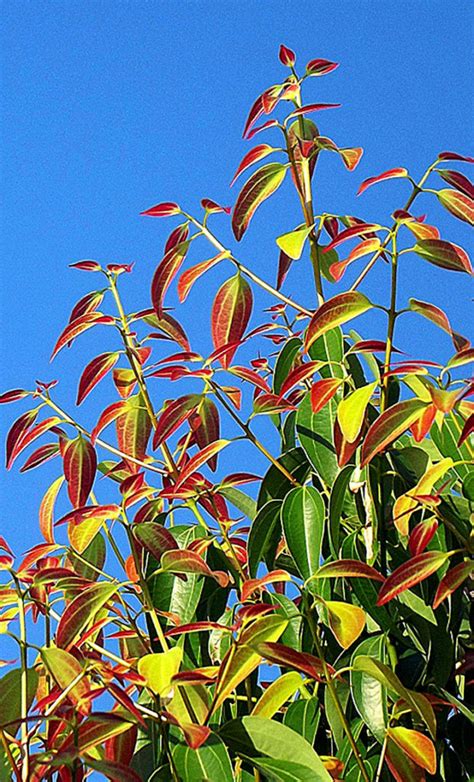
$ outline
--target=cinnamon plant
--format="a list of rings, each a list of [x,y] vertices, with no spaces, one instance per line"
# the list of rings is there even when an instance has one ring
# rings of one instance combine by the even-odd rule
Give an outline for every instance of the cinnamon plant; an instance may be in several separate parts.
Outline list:
[[[7,469],[23,456],[22,472],[54,460],[58,475],[45,492],[39,510],[39,543],[17,558],[2,537],[1,627],[18,644],[18,658],[0,681],[1,780],[78,782],[91,775],[119,782],[297,780],[301,782],[467,780],[474,769],[465,738],[471,719],[468,690],[473,645],[469,627],[469,591],[472,575],[470,520],[474,502],[472,382],[462,376],[474,355],[468,339],[454,331],[444,310],[425,300],[399,301],[399,277],[409,274],[405,257],[414,254],[451,274],[473,275],[467,252],[451,240],[458,220],[473,224],[473,186],[461,169],[474,160],[454,152],[434,153],[420,177],[399,166],[364,180],[358,189],[390,187],[389,179],[403,178],[408,193],[383,224],[360,216],[328,213],[314,196],[318,171],[328,154],[338,155],[349,173],[357,168],[363,149],[339,144],[323,134],[324,110],[337,111],[338,103],[311,103],[313,80],[330,74],[338,64],[315,58],[301,71],[291,48],[280,47],[283,75],[253,103],[243,134],[249,140],[271,128],[278,146],[260,142],[244,155],[233,181],[247,177],[231,210],[205,197],[198,215],[173,202],[161,202],[141,212],[147,218],[165,218],[172,228],[139,312],[126,304],[126,282],[133,266],[85,260],[71,265],[98,283],[75,306],[53,349],[53,358],[88,330],[105,327],[116,347],[89,358],[78,381],[77,399],[64,409],[56,402],[54,382],[4,392],[0,400],[25,406],[6,437]],[[276,237],[276,271],[262,278],[219,238],[219,220],[229,219],[237,243],[248,230],[254,213],[286,182],[301,208],[301,221]],[[184,308],[189,291],[217,264],[229,274],[215,294],[210,319],[213,353],[203,354],[199,333],[187,334],[166,300],[173,285]],[[408,312],[429,320],[453,346],[448,362],[412,359],[398,347],[397,324]],[[421,193],[440,203],[453,217],[448,238],[416,211]],[[296,260],[310,265],[315,291],[304,289],[296,299],[285,294],[285,280]],[[80,405],[88,395],[103,393],[103,410],[91,430],[82,423]],[[357,317],[376,309],[387,321],[383,333],[357,332]],[[366,282],[374,265],[383,267],[387,283],[376,297]],[[262,320],[253,310],[253,290],[260,287],[269,301]],[[233,453],[231,473],[221,467],[223,449]],[[57,512],[58,498],[67,503],[67,513]],[[113,381],[107,392],[101,382],[109,374]]]

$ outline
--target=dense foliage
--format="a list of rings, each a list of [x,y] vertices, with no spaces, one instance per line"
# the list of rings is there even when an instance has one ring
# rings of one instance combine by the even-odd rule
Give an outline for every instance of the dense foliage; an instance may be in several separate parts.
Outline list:
[[[76,781],[92,776],[124,782],[170,780],[185,782],[271,780],[285,782],[467,780],[474,769],[466,738],[471,719],[467,691],[473,649],[469,625],[470,521],[474,500],[472,384],[461,377],[474,351],[440,308],[421,299],[398,303],[397,286],[405,254],[413,253],[450,273],[473,274],[467,253],[412,211],[419,193],[429,193],[457,219],[473,223],[473,186],[458,168],[474,160],[452,152],[439,153],[418,181],[400,166],[363,181],[358,192],[396,177],[407,181],[407,202],[384,225],[349,215],[315,213],[312,196],[317,159],[334,152],[350,172],[356,168],[363,149],[339,146],[320,132],[312,117],[339,104],[302,103],[302,88],[337,68],[336,63],[316,58],[298,75],[292,50],[280,47],[285,80],[265,90],[253,104],[243,135],[249,139],[269,127],[280,134],[280,148],[261,142],[245,155],[234,178],[256,165],[239,194],[230,216],[236,241],[244,235],[257,208],[287,180],[301,205],[302,223],[278,237],[279,258],[275,288],[240,262],[209,227],[232,211],[204,198],[200,218],[167,201],[143,211],[145,216],[177,219],[151,282],[151,302],[130,314],[122,300],[122,286],[132,266],[83,261],[71,265],[101,282],[75,305],[52,356],[98,325],[117,338],[116,349],[91,359],[78,381],[77,406],[111,372],[116,398],[106,400],[94,429],[88,432],[75,412],[58,407],[52,382],[3,393],[1,401],[27,403],[7,436],[7,468],[32,444],[22,472],[54,459],[59,475],[46,490],[38,513],[42,541],[16,561],[6,540],[0,539],[4,580],[0,591],[2,631],[17,641],[19,659],[0,680],[1,779]],[[176,283],[181,303],[204,274],[218,263],[234,269],[215,295],[210,319],[214,353],[202,357],[166,304],[167,290]],[[393,344],[397,320],[409,312],[432,321],[454,345],[448,364],[411,359]],[[282,292],[286,276],[299,258],[312,265],[315,289],[295,301]],[[361,337],[353,328],[353,319],[375,308],[386,316],[386,333]],[[377,303],[361,291],[374,264],[386,269],[387,284]],[[273,298],[266,323],[252,323],[253,285]],[[235,448],[232,475],[219,468],[220,452]],[[252,473],[252,448],[267,460],[264,477]],[[363,263],[352,287],[343,289],[346,268]],[[60,494],[69,504],[65,515],[54,510]],[[183,270],[187,255],[197,247],[198,258]],[[237,362],[240,354],[256,356],[245,365]]]

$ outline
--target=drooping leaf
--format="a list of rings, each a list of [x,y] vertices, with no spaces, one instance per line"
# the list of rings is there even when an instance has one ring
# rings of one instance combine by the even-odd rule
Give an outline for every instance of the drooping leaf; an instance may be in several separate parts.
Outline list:
[[[472,199],[474,199],[474,186],[468,178],[459,172],[446,169],[436,169],[436,172],[450,185]]]
[[[405,179],[408,175],[408,171],[404,168],[394,168],[386,171],[381,174],[367,179],[363,181],[358,190],[357,195],[361,194],[367,189],[371,186],[379,182],[384,181],[388,179],[404,177]]]
[[[463,193],[449,189],[445,189],[436,192],[440,202],[449,212],[459,219],[468,223],[474,226],[474,200]]]
[[[80,317],[68,324],[59,337],[53,350],[50,361],[52,361],[62,348],[87,330],[96,325],[115,325],[115,319],[110,316],[106,316],[99,312],[90,312]]]
[[[320,494],[314,487],[306,486],[292,489],[286,496],[281,509],[282,524],[286,542],[290,552],[302,577],[306,580],[319,568],[325,520],[325,510],[324,503]]]
[[[473,272],[468,254],[460,247],[450,242],[439,239],[419,239],[414,249],[416,253],[433,264],[444,269],[472,274]]]
[[[65,478],[61,475],[53,482],[44,495],[40,505],[39,514],[39,524],[40,530],[46,542],[51,544],[55,543],[53,528],[53,514],[55,502],[59,491]]]
[[[418,765],[425,769],[431,774],[435,774],[437,765],[436,758],[436,751],[433,742],[426,736],[418,731],[399,726],[388,728],[388,736]]]
[[[68,697],[74,704],[80,714],[86,715],[90,712],[91,702],[89,698],[90,688],[87,678],[83,675],[85,672],[85,668],[75,657],[64,650],[52,646],[48,647],[43,647],[41,651],[41,657],[47,669],[53,677],[62,691],[70,686],[75,679],[78,679],[77,683],[70,689]]]
[[[412,558],[395,569],[386,580],[379,592],[377,605],[381,606],[391,600],[399,594],[424,580],[434,573],[446,562],[449,557],[448,553],[440,551],[426,551]]]
[[[273,194],[283,182],[288,166],[280,163],[267,163],[251,175],[239,194],[234,209],[232,219],[232,228],[237,241],[240,241],[248,227],[251,219],[259,205]]]
[[[189,245],[189,242],[184,241],[167,252],[156,268],[152,281],[151,290],[151,298],[153,306],[159,319],[163,316],[164,297],[169,287],[182,265],[186,256]]]
[[[231,442],[228,440],[221,439],[212,442],[192,457],[180,471],[179,476],[174,487],[177,489],[196,471],[204,464],[211,459]]]
[[[351,443],[355,441],[360,433],[368,405],[377,385],[377,381],[356,389],[338,403],[337,418],[342,432],[346,440]]]
[[[357,291],[351,291],[342,293],[323,303],[318,309],[310,322],[306,333],[305,346],[306,352],[317,338],[334,328],[341,325],[372,308],[373,305],[365,295]]]
[[[427,405],[421,400],[415,398],[396,403],[381,414],[370,427],[363,442],[361,454],[361,466],[367,465],[375,456],[386,448],[414,423],[422,414]]]
[[[284,674],[274,681],[264,692],[254,707],[251,713],[254,716],[259,716],[267,718],[271,718],[276,714],[286,701],[293,697],[293,696],[301,686],[302,682],[301,676],[297,673],[292,671]]]
[[[311,654],[290,648],[281,643],[271,642],[266,641],[258,643],[255,647],[267,661],[284,667],[288,667],[298,671],[317,681],[324,681],[324,667],[321,659]],[[327,664],[327,670],[332,675],[336,672],[331,665]]]
[[[360,578],[369,578],[378,581],[384,581],[384,577],[374,568],[366,563],[358,560],[344,559],[340,559],[335,561],[326,563],[319,568],[312,578],[316,579],[323,578],[355,577]]]
[[[220,359],[221,364],[225,369],[229,366],[236,351],[238,343],[242,339],[252,311],[253,298],[250,286],[241,274],[237,274],[230,278],[222,285],[217,293],[212,306],[211,325],[213,344],[216,349],[237,343],[232,349],[226,351]]]
[[[119,352],[108,352],[95,357],[85,368],[82,374],[79,382],[76,405],[80,405],[82,402],[91,391],[105,376],[116,364],[120,356]]]
[[[117,590],[117,584],[99,582],[83,590],[66,607],[59,622],[56,634],[56,643],[58,647],[67,650],[76,642],[84,630],[93,620],[98,611],[107,603]]]
[[[274,560],[276,555],[277,547],[281,537],[281,525],[280,514],[281,502],[278,500],[272,500],[260,508],[253,522],[249,533],[248,542],[248,564],[250,576],[255,578],[260,562],[265,561],[269,568],[273,568]]]
[[[339,644],[345,649],[349,648],[352,644],[360,635],[364,629],[366,621],[366,614],[360,607],[339,601],[331,601],[324,601],[324,606],[327,611],[329,625],[335,636]]]
[[[207,271],[218,263],[225,257],[225,253],[219,253],[219,254],[207,260],[201,262],[184,271],[181,275],[178,282],[178,296],[181,303],[185,301],[194,283]]]
[[[229,576],[222,571],[216,570],[211,570],[202,557],[194,551],[178,549],[165,551],[162,555],[160,564],[163,571],[179,574],[191,574],[207,576],[213,578],[221,587],[225,587],[229,581]]]
[[[380,743],[383,743],[388,723],[388,714],[386,690],[381,682],[362,671],[352,670],[351,675],[351,693],[354,704],[358,712],[370,731]],[[379,635],[364,640],[359,644],[353,653],[351,663],[352,667],[356,658],[360,655],[365,655],[378,659],[384,664],[386,660],[385,643],[383,636]]]
[[[80,507],[85,506],[93,486],[97,467],[97,458],[95,450],[91,443],[80,435],[78,437],[68,442],[63,454],[64,474],[67,482],[68,494],[73,507]]]
[[[138,524],[134,525],[133,530],[134,536],[157,561],[159,564],[162,554],[169,550],[177,549],[178,545],[175,539],[169,530],[159,523],[148,522]]]
[[[433,603],[433,609],[435,609],[450,595],[463,584],[466,579],[472,576],[474,566],[472,562],[462,562],[448,570],[441,580],[436,592]]]
[[[421,496],[430,495],[435,484],[453,465],[453,461],[449,456],[429,468],[419,480],[415,486],[406,493],[399,496],[396,500],[393,507],[393,520],[400,534],[404,535],[408,535],[409,529],[409,523],[411,515],[419,506],[421,502],[416,498]]]

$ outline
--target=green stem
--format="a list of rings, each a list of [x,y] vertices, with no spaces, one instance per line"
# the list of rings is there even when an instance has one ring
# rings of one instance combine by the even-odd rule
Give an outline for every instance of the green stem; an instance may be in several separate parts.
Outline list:
[[[21,717],[21,736],[22,758],[21,774],[22,782],[28,782],[30,777],[29,770],[29,735],[27,722],[28,712],[28,671],[27,646],[24,594],[15,576],[14,578],[18,599],[20,635],[21,685],[20,683]]]
[[[386,375],[390,369],[391,357],[392,353],[395,325],[397,317],[396,304],[397,295],[398,267],[397,240],[397,234],[394,230],[392,241],[391,274],[391,283],[390,304],[388,316],[388,322],[387,337],[384,364],[384,375],[382,388],[381,405],[381,413],[386,409],[388,401],[388,393],[390,378]]]
[[[364,782],[370,782],[369,777],[352,732],[348,721],[338,696],[337,691],[327,666],[320,641],[317,626],[313,618],[311,608],[306,594],[304,594],[305,608],[305,613],[316,649],[317,654],[321,661],[325,678],[325,682],[346,735],[361,773]]]

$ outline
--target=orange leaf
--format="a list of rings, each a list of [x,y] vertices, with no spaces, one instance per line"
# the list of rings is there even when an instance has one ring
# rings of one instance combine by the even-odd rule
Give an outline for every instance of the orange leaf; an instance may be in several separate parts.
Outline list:
[[[377,604],[379,606],[383,605],[391,600],[399,594],[424,580],[434,573],[446,562],[449,557],[449,553],[438,551],[428,551],[417,555],[401,565],[388,577],[379,592]]]
[[[431,774],[435,774],[437,765],[435,747],[431,739],[418,731],[401,727],[392,727],[387,730],[388,735],[415,763],[425,769]]]

